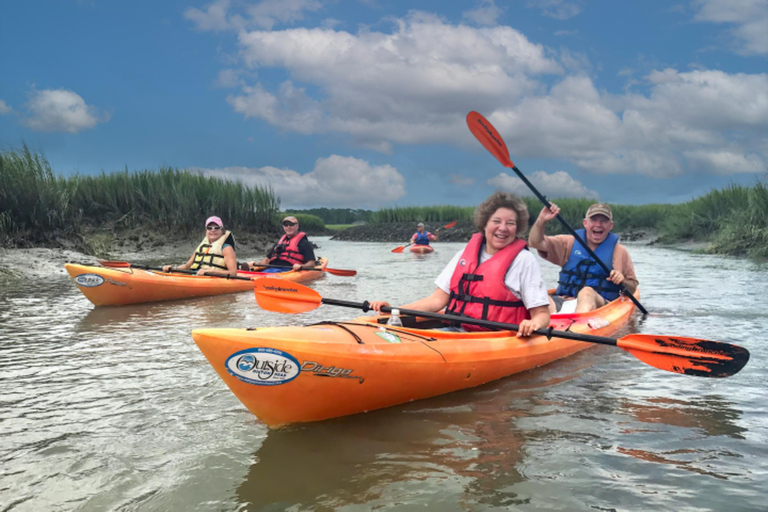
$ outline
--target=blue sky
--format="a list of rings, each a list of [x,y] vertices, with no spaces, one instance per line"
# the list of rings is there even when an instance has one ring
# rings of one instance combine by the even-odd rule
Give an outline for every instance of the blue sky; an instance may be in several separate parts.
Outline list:
[[[768,172],[768,0],[603,1],[599,0],[438,1],[324,0],[108,1],[33,0],[4,3],[0,16],[0,149],[28,147],[45,155],[56,172],[63,175],[177,167],[274,188],[285,208],[334,207],[368,208],[436,204],[476,205],[496,188],[529,195],[525,185],[481,147],[466,127],[465,115],[473,109],[485,115],[501,133],[517,166],[548,197],[590,197],[618,204],[670,203],[688,200],[730,183],[753,184]]]

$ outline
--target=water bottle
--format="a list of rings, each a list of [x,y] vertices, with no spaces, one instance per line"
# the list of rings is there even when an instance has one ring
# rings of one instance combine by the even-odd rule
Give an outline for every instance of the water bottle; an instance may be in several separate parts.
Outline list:
[[[391,309],[390,314],[391,315],[387,322],[387,325],[393,327],[404,327],[400,318],[400,309]]]

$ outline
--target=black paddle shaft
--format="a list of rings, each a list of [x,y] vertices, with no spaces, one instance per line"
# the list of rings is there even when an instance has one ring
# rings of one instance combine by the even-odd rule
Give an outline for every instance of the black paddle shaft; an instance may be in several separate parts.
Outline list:
[[[576,232],[562,217],[558,212],[556,217],[574,238],[587,250],[589,254],[606,273],[610,275],[610,270],[605,264],[592,250],[587,244]],[[551,208],[551,204],[533,185],[517,167],[513,164],[512,169],[518,176],[547,208]],[[620,285],[622,292],[631,299],[644,315],[648,314],[647,310],[643,307],[635,297],[623,285]]]
[[[204,276],[212,277],[216,277],[224,279],[229,279],[251,281],[253,280],[250,278],[237,276],[208,274],[204,274]],[[158,267],[153,267],[141,265],[131,264],[131,268],[136,268],[144,270],[157,271],[163,272],[163,269]],[[172,268],[169,271],[169,273],[178,273],[192,275],[197,275],[197,271]]]
[[[463,316],[429,312],[425,311],[406,309],[388,306],[383,306],[380,311],[389,312],[394,309],[398,309],[401,313],[451,322],[465,323],[498,330],[518,331],[519,325],[472,318]],[[617,346],[617,340],[611,338],[553,330],[551,327],[536,330],[531,333],[545,336],[550,340],[553,336],[561,338],[613,346]],[[321,298],[321,303],[326,304],[361,309],[365,312],[371,311],[368,300],[362,303],[325,298]]]

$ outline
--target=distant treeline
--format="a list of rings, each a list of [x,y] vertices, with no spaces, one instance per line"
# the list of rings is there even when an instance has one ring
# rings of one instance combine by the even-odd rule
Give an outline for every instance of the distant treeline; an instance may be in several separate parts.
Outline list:
[[[284,213],[280,213],[279,202],[270,188],[248,187],[240,183],[169,168],[131,172],[127,170],[95,176],[56,177],[47,160],[24,146],[20,150],[0,151],[0,240],[3,245],[32,245],[49,241],[60,235],[78,234],[84,226],[107,227],[114,229],[145,227],[167,232],[198,232],[203,218],[216,214],[236,230],[257,233],[281,233],[279,221]],[[636,206],[612,204],[616,231],[654,229],[664,244],[690,240],[710,242],[712,252],[768,258],[768,186],[763,179],[752,186],[731,185],[682,204],[656,204]],[[316,233],[323,232],[326,224],[417,222],[437,224],[472,220],[474,207],[441,206],[385,208],[377,211],[321,208],[291,211],[300,221],[303,230]],[[561,215],[572,227],[580,227],[585,211],[593,201],[586,199],[552,199],[562,208]],[[535,198],[525,197],[533,221],[543,207]],[[557,221],[548,225],[549,234],[565,232]]]

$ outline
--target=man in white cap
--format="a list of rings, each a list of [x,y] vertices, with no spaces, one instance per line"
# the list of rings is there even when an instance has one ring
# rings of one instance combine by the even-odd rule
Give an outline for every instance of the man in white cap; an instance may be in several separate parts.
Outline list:
[[[261,265],[268,265],[281,266],[287,269],[299,270],[304,269],[313,269],[315,266],[315,256],[313,248],[305,233],[299,231],[299,223],[296,217],[290,215],[283,218],[282,225],[285,233],[280,239],[268,252],[265,258],[257,262],[248,262],[249,266],[253,266],[258,271],[269,271],[270,269],[262,270],[258,267]]]
[[[211,216],[206,221],[206,234],[187,262],[174,269],[181,270],[196,270],[198,275],[204,275],[237,276],[237,264],[235,250],[235,242],[233,234],[224,228],[221,218],[217,216]],[[167,272],[175,267],[166,264],[162,269]]]
[[[551,310],[560,311],[564,301],[573,298],[577,298],[575,312],[584,312],[593,310],[618,297],[622,284],[630,294],[635,292],[638,283],[633,264],[626,247],[618,243],[619,236],[611,232],[614,226],[611,207],[604,203],[595,203],[588,208],[583,223],[583,229],[576,230],[577,234],[600,259],[610,271],[608,275],[572,235],[545,236],[545,227],[548,222],[556,218],[560,211],[558,206],[552,203],[550,208],[543,207],[529,234],[529,245],[537,250],[542,258],[562,267],[559,277],[557,290],[552,299]]]

